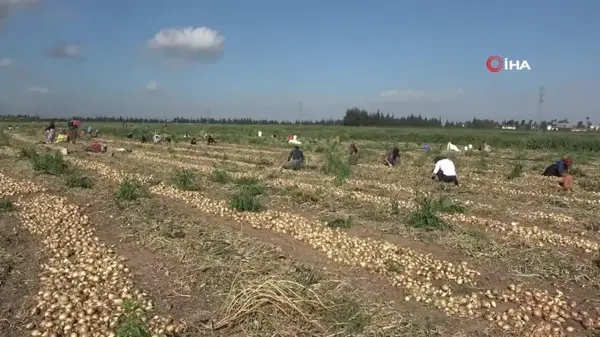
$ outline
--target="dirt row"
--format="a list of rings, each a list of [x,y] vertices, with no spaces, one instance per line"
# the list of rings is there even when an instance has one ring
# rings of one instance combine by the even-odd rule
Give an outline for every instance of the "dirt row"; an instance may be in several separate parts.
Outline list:
[[[178,192],[173,191],[169,191],[168,188],[164,191],[164,187],[158,187],[158,189],[154,189],[152,190],[156,193],[162,194],[161,190],[167,193],[163,195],[170,197],[168,198],[173,198],[173,197],[177,199]],[[195,207],[197,207],[201,209],[204,207],[200,205],[204,205],[209,206],[208,210],[211,207],[215,207],[219,208],[220,207],[218,203],[217,204],[213,204],[212,205],[210,201],[198,201],[198,202],[202,203]],[[194,195],[189,193],[188,192],[187,197],[180,199],[186,201],[186,203],[190,203],[195,204],[196,201],[195,201],[189,198],[196,198],[192,196]],[[257,223],[252,222],[250,215],[251,214],[247,214],[242,217],[247,220],[244,221],[250,221],[253,225],[251,226],[259,226],[256,228],[260,228],[260,225],[256,224]],[[501,319],[498,323],[498,325],[502,327],[503,329],[507,329],[510,330],[510,325],[505,324]],[[503,310],[507,310],[508,314],[512,312],[513,316],[517,311],[518,313],[520,309],[512,308],[509,307]],[[515,286],[510,286],[509,289],[509,293],[512,291],[518,291],[516,292],[524,291],[522,288],[515,288]],[[555,298],[550,301],[562,301],[559,299],[562,295],[563,297],[562,292],[557,292],[559,298]],[[509,296],[506,298],[512,298],[513,295],[510,295],[502,291],[501,292],[502,296]],[[550,330],[552,330],[556,333],[560,333],[560,328],[551,328],[550,326]],[[107,173],[107,177],[111,177],[106,168],[103,168],[104,172],[103,175]],[[283,233],[286,233],[286,230],[288,231],[292,230],[293,231],[292,227],[288,228],[283,230]],[[543,296],[545,295],[535,295],[537,296],[535,301],[539,300],[543,299],[542,298],[538,296]],[[573,330],[573,327],[567,327],[566,330],[567,332]],[[436,304],[439,308],[440,303],[442,306],[444,302],[437,302],[436,300]],[[499,295],[492,295],[490,292],[490,296],[493,298]],[[548,328],[542,324],[541,323],[542,329]],[[478,306],[472,308],[474,310],[481,304],[475,304]],[[343,261],[336,258],[335,260],[339,262]],[[519,324],[518,322],[515,327],[517,327],[518,329]],[[225,208],[220,208],[222,213],[224,209]],[[515,300],[520,301],[522,300],[515,298]],[[529,293],[530,292],[526,291],[525,290],[525,294]],[[461,313],[460,309],[456,313]],[[451,310],[456,310],[456,308],[452,309],[449,310],[453,311]],[[382,247],[385,251],[386,247]],[[469,309],[469,313],[472,315],[470,312],[471,309]],[[539,328],[540,325],[535,326]],[[459,284],[461,283],[459,278]],[[495,304],[493,304],[493,305],[495,309]],[[493,314],[491,318],[495,317],[493,316]],[[328,252],[332,252],[330,251],[328,250]],[[483,303],[485,304],[485,300]],[[520,315],[522,314],[518,314],[516,315]],[[410,282],[414,282],[414,279],[413,281]],[[223,213],[220,214],[223,215]],[[403,285],[406,286],[406,284]],[[393,270],[392,273],[394,272]],[[417,300],[418,302],[418,297]]]
[[[223,312],[223,306],[233,300],[231,296],[234,289],[242,293],[260,285],[284,287],[286,280],[306,286],[319,297],[326,307],[321,307],[322,318],[349,333],[363,331],[369,334],[384,333],[391,335],[428,336],[444,329],[433,314],[421,311],[416,307],[387,300],[401,295],[394,295],[396,290],[372,278],[361,277],[357,271],[337,269],[321,260],[314,260],[297,247],[283,250],[277,247],[292,247],[280,238],[255,235],[253,240],[232,230],[226,230],[229,226],[217,218],[188,215],[189,210],[173,203],[147,199],[131,204],[118,204],[113,201],[114,187],[97,180],[94,190],[64,190],[58,179],[50,179],[46,176],[36,176],[25,167],[11,162],[2,166],[2,171],[43,184],[53,191],[66,193],[69,199],[85,207],[85,214],[94,221],[98,238],[115,246],[116,253],[124,257],[136,280],[155,300],[154,306],[157,312],[168,312],[183,319],[189,327],[196,330],[189,336],[206,335],[251,335],[267,333],[284,336],[307,335],[319,328],[308,323],[319,307],[304,297],[298,298],[296,305],[307,304],[301,311],[309,316],[291,321],[286,316],[266,303],[259,309],[270,315],[261,317],[260,311],[248,312],[232,320],[232,313]],[[448,335],[461,335],[457,325],[450,324]],[[35,251],[40,242],[32,242],[28,248]],[[211,321],[221,330],[206,327]],[[14,317],[9,317],[11,324],[18,324]],[[237,274],[239,283],[231,284]],[[13,302],[20,302],[18,292]],[[291,255],[299,257],[300,261],[293,259]]]

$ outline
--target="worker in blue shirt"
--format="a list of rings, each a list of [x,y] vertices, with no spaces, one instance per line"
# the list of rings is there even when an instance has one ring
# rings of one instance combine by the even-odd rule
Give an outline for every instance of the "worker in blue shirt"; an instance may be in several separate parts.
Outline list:
[[[573,183],[573,177],[569,173],[569,171],[572,166],[572,160],[569,156],[565,156],[560,160],[553,164],[547,167],[543,173],[544,176],[562,177],[563,179],[559,184],[563,189],[568,191],[572,191]]]
[[[547,167],[543,173],[544,176],[548,176],[563,177],[569,173],[569,170],[572,165],[572,160],[569,156],[565,156],[560,160],[553,164]]]

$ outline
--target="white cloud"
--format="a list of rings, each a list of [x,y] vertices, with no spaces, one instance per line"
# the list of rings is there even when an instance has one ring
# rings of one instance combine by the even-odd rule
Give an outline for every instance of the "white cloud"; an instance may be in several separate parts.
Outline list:
[[[158,85],[156,81],[151,81],[147,84],[146,88],[149,90],[153,91],[158,89]]]
[[[423,91],[417,91],[410,89],[404,89],[402,90],[394,89],[392,90],[387,90],[381,93],[379,97],[392,97],[400,99],[407,100],[419,99],[425,96],[427,94]]]
[[[43,94],[45,94],[49,93],[49,89],[41,87],[32,86],[27,89],[29,92],[33,92]]]
[[[402,101],[422,101],[426,100],[431,101],[445,100],[449,100],[457,98],[465,93],[464,89],[429,91],[418,90],[408,89],[394,89],[390,90],[386,90],[378,95],[383,98]]]
[[[48,57],[59,58],[66,58],[75,59],[80,57],[81,50],[79,46],[75,44],[61,44],[56,46],[49,49],[47,53]]]
[[[0,67],[11,67],[13,64],[12,60],[9,58],[2,58],[4,59],[0,59]]]
[[[165,57],[181,58],[193,61],[212,61],[216,60],[222,56],[225,42],[225,38],[216,31],[206,27],[189,27],[185,28],[165,28],[160,30],[147,44],[149,48],[161,51]]]

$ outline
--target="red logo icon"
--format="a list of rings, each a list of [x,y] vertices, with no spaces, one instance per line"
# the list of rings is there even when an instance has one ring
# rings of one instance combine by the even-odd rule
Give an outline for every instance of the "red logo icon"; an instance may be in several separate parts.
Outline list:
[[[487,59],[486,64],[488,70],[495,73],[500,71],[504,68],[504,63],[503,59],[499,56],[495,55],[496,56],[491,56]],[[498,63],[495,66],[494,63]]]

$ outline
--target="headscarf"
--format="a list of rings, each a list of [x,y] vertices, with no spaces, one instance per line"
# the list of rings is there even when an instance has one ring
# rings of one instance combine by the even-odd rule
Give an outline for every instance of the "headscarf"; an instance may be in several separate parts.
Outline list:
[[[563,159],[563,160],[569,167],[572,166],[572,160],[570,156],[565,156]]]

